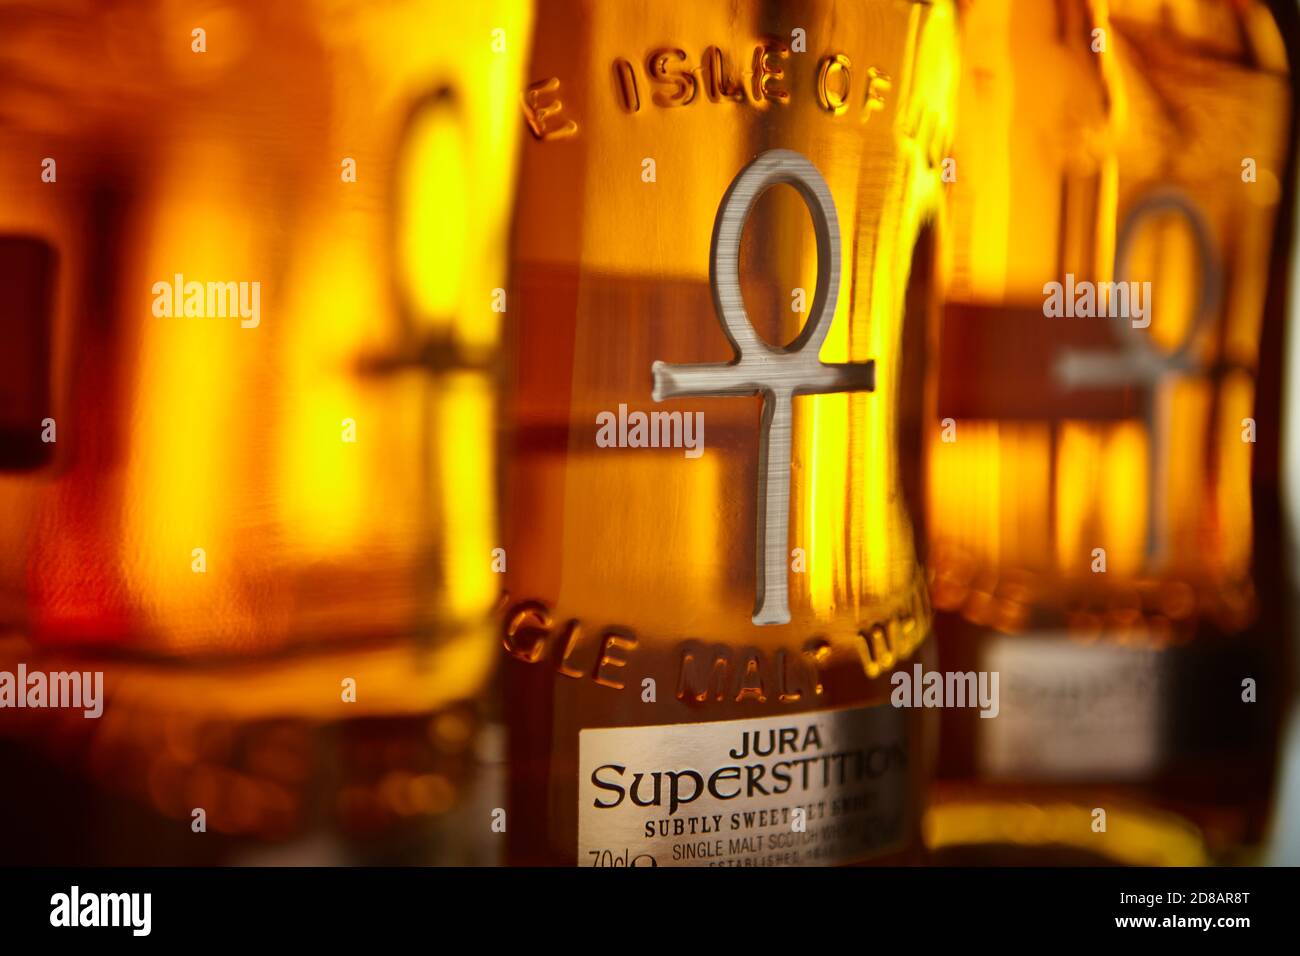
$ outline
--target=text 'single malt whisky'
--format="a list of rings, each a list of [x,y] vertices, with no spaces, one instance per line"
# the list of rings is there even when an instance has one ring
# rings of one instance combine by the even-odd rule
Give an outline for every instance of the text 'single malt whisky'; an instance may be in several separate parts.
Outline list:
[[[1277,474],[1285,207],[1291,199],[1293,81],[1279,24],[1261,3],[1054,3],[973,3],[965,16],[960,116],[953,150],[961,173],[949,193],[953,252],[930,407],[927,503],[936,634],[943,670],[998,672],[1001,710],[989,719],[970,709],[944,711],[939,777],[926,836],[950,860],[1090,859],[1151,864],[1234,858],[1260,838],[1266,824],[1280,718],[1288,691]]]
[[[214,839],[181,842],[134,833],[112,851],[144,862],[205,860],[236,845],[220,836],[276,841],[322,829],[369,859],[429,859],[412,843],[461,799],[471,761],[475,707],[494,667],[496,362],[502,319],[490,291],[505,284],[514,163],[522,135],[511,91],[521,82],[533,10],[525,0],[460,5],[442,2],[267,4],[243,0],[197,20],[167,3],[88,11],[63,3],[6,10],[0,45],[0,338],[0,669],[102,668],[107,698],[101,720],[27,710],[2,722],[0,745],[70,762],[99,786],[155,808],[162,833],[185,832],[198,805]],[[50,774],[23,788],[38,815]],[[105,841],[68,839],[66,863]]]
[[[514,862],[595,865],[776,865],[910,859],[918,850],[921,803],[928,760],[921,715],[889,706],[890,674],[929,653],[930,607],[915,553],[911,512],[922,368],[942,165],[952,121],[956,28],[951,3],[543,3],[521,107],[527,124],[514,235],[511,318],[513,368],[505,523],[509,564],[502,627],[510,734],[509,856]]]

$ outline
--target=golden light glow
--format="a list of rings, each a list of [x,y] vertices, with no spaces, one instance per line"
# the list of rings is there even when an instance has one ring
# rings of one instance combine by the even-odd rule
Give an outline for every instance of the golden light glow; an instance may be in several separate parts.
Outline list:
[[[398,230],[397,271],[399,283],[422,329],[449,325],[463,310],[493,315],[482,301],[475,310],[467,298],[469,260],[475,254],[474,242],[466,241],[476,220],[471,218],[470,208],[473,191],[468,165],[470,160],[460,108],[449,92],[444,100],[427,103],[412,120],[398,173],[398,193],[404,200],[395,209]],[[481,300],[486,289],[476,288]]]
[[[408,396],[418,387],[411,381],[390,384],[388,391],[360,388],[350,372],[358,350],[377,352],[394,324],[381,322],[374,306],[387,292],[368,265],[366,248],[373,225],[358,209],[344,209],[332,214],[321,208],[320,213],[332,227],[308,239],[304,257],[295,263],[287,306],[293,315],[312,315],[311,323],[295,323],[284,330],[286,381],[277,474],[281,520],[300,531],[293,545],[304,560],[325,560],[365,544],[380,545],[373,535],[400,535],[410,529],[398,522],[375,525],[367,520],[367,504],[377,492],[386,501],[413,502],[416,461],[395,441],[400,434],[416,434],[421,422],[410,412],[412,397],[394,402],[393,394]],[[365,450],[378,444],[391,449],[398,458],[379,470]],[[342,441],[346,420],[356,423],[357,443]]]
[[[1051,559],[1043,529],[1052,527],[1050,459],[1051,431],[1045,424],[964,420],[957,425],[959,440],[946,443],[938,429],[931,434],[929,455],[934,464],[926,503],[933,521],[941,526],[944,541],[989,567],[1036,569],[1046,567]]]
[[[1253,534],[1253,524],[1251,486],[1251,444],[1242,440],[1247,420],[1252,418],[1255,398],[1255,383],[1249,375],[1239,373],[1227,378],[1221,395],[1223,420],[1230,426],[1235,424],[1238,428],[1226,427],[1219,433],[1217,447],[1213,451],[1217,456],[1216,510],[1219,517],[1213,536],[1223,575],[1230,580],[1239,578],[1249,571]]]
[[[927,846],[933,851],[965,846],[1068,847],[1100,856],[1120,865],[1147,866],[1206,866],[1211,861],[1200,832],[1181,818],[1140,807],[1107,804],[1105,833],[1092,831],[1093,807],[1067,803],[1017,803],[1013,801],[963,802],[933,804],[927,811],[923,826]]]
[[[951,136],[956,92],[954,12],[945,4],[910,8],[897,83],[898,99],[891,134],[900,159],[883,183],[861,174],[853,181],[856,192],[846,199],[836,196],[842,228],[857,221],[861,210],[882,209],[873,237],[892,237],[891,242],[862,241],[845,231],[845,252],[852,259],[844,274],[845,287],[838,301],[836,319],[821,351],[825,362],[875,361],[879,391],[898,390],[900,320],[910,282],[928,282],[928,276],[912,276],[913,254],[924,229],[941,216],[942,188],[936,169]],[[806,396],[797,405],[795,447],[809,477],[802,505],[796,509],[796,537],[811,542],[808,589],[812,610],[823,614],[851,597],[906,591],[910,584],[911,567],[899,556],[912,553],[910,517],[900,508],[895,396],[879,394]],[[829,438],[834,435],[851,435],[847,444]],[[815,254],[804,267],[815,265]]]
[[[239,493],[256,462],[244,444],[250,426],[256,427],[256,399],[249,389],[231,389],[233,383],[261,384],[244,376],[252,344],[232,322],[181,317],[157,319],[150,315],[151,298],[140,294],[127,311],[152,324],[141,338],[136,393],[130,397],[132,425],[138,438],[127,464],[124,500],[140,503],[125,513],[121,554],[135,600],[151,610],[154,624],[173,647],[183,647],[201,618],[215,612],[222,641],[240,646],[256,640],[255,609],[239,599],[243,589],[230,583],[256,569],[237,559],[239,540],[234,512],[243,506]],[[130,285],[142,291],[179,273],[198,283],[259,275],[262,269],[240,237],[252,228],[248,208],[235,191],[221,193],[222,171],[242,162],[232,145],[195,131],[175,143],[173,157],[159,172],[157,199],[144,241],[149,252]],[[194,573],[192,551],[203,548],[212,574]],[[213,183],[209,190],[194,190],[193,177]],[[274,302],[262,300],[264,314]]]
[[[438,459],[440,463],[438,511],[444,519],[441,535],[446,550],[441,558],[445,576],[444,613],[467,621],[490,605],[497,590],[489,565],[492,548],[496,545],[495,496],[487,492],[494,486],[495,457],[492,443],[484,437],[494,435],[496,404],[492,379],[480,373],[459,373],[447,376],[436,405]]]

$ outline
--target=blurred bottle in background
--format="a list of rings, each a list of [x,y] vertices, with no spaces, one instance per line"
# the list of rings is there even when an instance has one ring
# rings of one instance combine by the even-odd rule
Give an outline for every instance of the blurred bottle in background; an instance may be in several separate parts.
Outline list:
[[[929,407],[927,516],[936,633],[944,671],[993,670],[1000,674],[1000,714],[991,719],[970,710],[944,711],[939,784],[926,835],[941,861],[1185,864],[1248,859],[1269,818],[1280,719],[1290,690],[1278,478],[1283,301],[1295,141],[1293,79],[1283,38],[1297,20],[1262,3],[1136,2],[1039,4],[1006,0],[964,6],[960,122],[953,150],[959,172],[948,193],[953,243]],[[1136,282],[1147,312],[1085,318],[1086,304],[1063,315],[1048,302],[1053,282],[1076,307],[1090,283]]]
[[[201,862],[247,847],[328,833],[363,860],[465,860],[465,848],[429,849],[428,827],[465,800],[481,697],[494,666],[489,618],[496,599],[496,355],[503,319],[507,228],[518,137],[517,100],[533,13],[527,2],[369,4],[325,1],[310,4],[112,5],[89,13],[69,5],[0,8],[0,289],[6,312],[0,442],[0,667],[104,670],[107,702],[99,721],[52,711],[7,712],[0,732],[35,779],[5,794],[25,816],[62,806],[66,780],[89,772],[105,813],[117,794],[167,817],[145,841],[138,832],[66,831],[66,845],[37,825],[26,853],[36,859]],[[244,311],[213,317],[214,286],[239,291]],[[192,809],[202,807],[210,840],[191,838]]]
[[[523,98],[530,133],[523,148],[512,279],[510,439],[504,519],[510,559],[502,635],[510,742],[509,858],[514,862],[592,865],[757,865],[916,860],[923,795],[935,739],[923,713],[889,707],[890,674],[929,656],[929,609],[913,541],[924,332],[933,303],[934,237],[955,80],[955,11],[948,5],[872,1],[720,4],[544,3]],[[852,365],[853,390],[794,397],[790,461],[771,472],[773,484],[788,476],[788,534],[767,523],[760,487],[774,398],[754,397],[775,378],[715,395],[666,396],[665,379],[695,364],[789,358],[719,324],[725,284],[738,273],[744,318],[767,344],[820,353],[821,362]],[[841,275],[824,345],[807,343],[831,249],[816,227],[815,184],[824,180],[836,216]],[[730,214],[744,226],[736,258],[710,261],[735,221],[724,210],[762,170],[784,171],[776,186]],[[678,807],[662,772],[688,769],[677,795],[690,794],[694,778],[719,781]],[[643,424],[654,413],[678,415],[677,430],[651,448]],[[684,422],[698,423],[700,445],[671,447]],[[775,613],[774,593],[788,585],[788,614]],[[802,805],[807,812],[803,833],[785,815]],[[874,390],[859,377],[874,361]],[[777,571],[763,576],[769,551]]]

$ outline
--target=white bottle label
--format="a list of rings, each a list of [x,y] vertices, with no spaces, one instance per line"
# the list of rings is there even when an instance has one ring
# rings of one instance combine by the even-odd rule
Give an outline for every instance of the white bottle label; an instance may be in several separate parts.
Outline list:
[[[895,849],[905,841],[912,822],[908,804],[910,762],[905,714],[888,705],[767,718],[655,726],[581,730],[579,742],[579,866],[744,866],[823,865],[857,861]]]
[[[984,655],[983,668],[999,673],[1001,702],[998,717],[979,721],[979,771],[990,778],[1048,782],[1096,779],[1120,780],[1145,775],[1156,769],[1164,750],[1162,719],[1166,691],[1160,657],[1156,651],[1099,643],[1081,644],[1062,633],[1004,636],[990,644]]]

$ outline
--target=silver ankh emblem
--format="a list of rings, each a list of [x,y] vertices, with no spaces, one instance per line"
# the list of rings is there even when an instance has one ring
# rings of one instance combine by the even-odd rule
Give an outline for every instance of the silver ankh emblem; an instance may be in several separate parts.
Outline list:
[[[736,354],[732,362],[673,365],[656,360],[652,366],[654,400],[762,394],[763,402],[757,483],[756,598],[752,621],[757,625],[789,623],[787,567],[793,404],[794,395],[875,390],[875,363],[824,364],[818,356],[833,320],[840,282],[840,238],[834,201],[822,176],[807,158],[789,149],[763,152],[739,173],[723,197],[715,222],[711,245],[710,280],[717,316]],[[809,317],[797,338],[788,347],[774,347],[756,333],[744,308],[739,279],[739,253],[743,227],[759,195],[770,186],[785,182],[798,190],[808,207],[814,224],[818,256],[817,283]]]
[[[1172,432],[1171,421],[1173,391],[1180,378],[1205,372],[1200,355],[1201,344],[1219,308],[1222,282],[1212,231],[1193,198],[1178,190],[1166,189],[1148,193],[1133,206],[1120,229],[1116,244],[1114,276],[1118,282],[1127,278],[1131,250],[1140,225],[1150,216],[1171,212],[1183,215],[1195,241],[1202,272],[1197,309],[1180,343],[1169,352],[1152,343],[1145,328],[1132,328],[1126,316],[1112,317],[1112,329],[1121,349],[1114,351],[1067,350],[1061,354],[1054,371],[1064,389],[1136,386],[1144,390],[1145,419],[1148,438],[1147,527],[1145,554],[1150,569],[1157,569],[1168,559],[1171,518],[1168,508]]]

